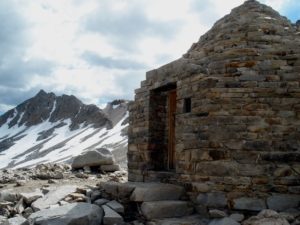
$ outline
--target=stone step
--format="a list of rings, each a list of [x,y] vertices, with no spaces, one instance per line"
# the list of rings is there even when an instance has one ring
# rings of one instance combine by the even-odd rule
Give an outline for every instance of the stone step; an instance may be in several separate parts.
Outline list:
[[[184,188],[180,186],[171,184],[157,183],[137,183],[133,192],[130,197],[130,200],[136,202],[147,202],[154,201],[175,200],[179,200],[181,196],[182,196],[184,192]]]
[[[105,182],[101,184],[101,188],[107,193],[111,195],[114,198],[122,199],[123,198],[130,198],[131,201],[138,202],[151,201],[174,200],[179,200],[184,192],[184,188],[180,186],[171,184],[159,183],[128,182],[126,183],[109,182]]]
[[[190,215],[193,211],[193,208],[188,201],[180,201],[170,200],[168,201],[161,201],[143,202],[141,206],[141,210],[143,215],[149,220],[156,219],[169,218],[173,218],[186,216]]]

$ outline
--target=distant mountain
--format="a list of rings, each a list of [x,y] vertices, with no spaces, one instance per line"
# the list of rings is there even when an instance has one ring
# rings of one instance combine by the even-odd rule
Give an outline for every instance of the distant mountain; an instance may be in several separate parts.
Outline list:
[[[42,90],[35,96],[25,101],[13,109],[0,116],[0,168],[8,168],[29,167],[40,163],[51,162],[66,162],[71,161],[73,157],[85,151],[101,147],[105,147],[111,150],[115,155],[117,160],[124,164],[126,159],[128,115],[127,110],[128,101],[122,100],[116,100],[107,104],[106,108],[103,110],[94,105],[87,105],[83,103],[73,95],[67,95],[57,96],[53,93],[47,93]]]

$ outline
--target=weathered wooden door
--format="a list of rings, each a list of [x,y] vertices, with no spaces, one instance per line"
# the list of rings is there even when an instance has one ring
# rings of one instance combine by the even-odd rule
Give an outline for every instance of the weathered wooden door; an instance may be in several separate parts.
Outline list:
[[[176,106],[176,90],[170,90],[168,94],[168,165],[167,165],[169,170],[171,170],[175,168],[175,126]]]

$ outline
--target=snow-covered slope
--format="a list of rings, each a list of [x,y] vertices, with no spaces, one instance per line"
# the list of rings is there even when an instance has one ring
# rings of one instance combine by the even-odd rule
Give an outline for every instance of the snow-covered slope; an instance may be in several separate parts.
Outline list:
[[[110,115],[105,114],[102,110],[92,105],[85,105],[73,96],[61,96],[57,97],[52,93],[39,92],[40,93],[11,110],[0,117],[0,168],[9,168],[30,167],[40,163],[51,162],[70,162],[74,156],[88,150],[103,147],[110,149],[115,154],[118,161],[122,164],[126,158],[127,136],[127,102],[121,101],[116,104],[109,103],[107,107],[110,109]],[[40,102],[47,106],[42,108]],[[71,101],[72,105],[68,106]],[[33,113],[36,116],[32,117]]]

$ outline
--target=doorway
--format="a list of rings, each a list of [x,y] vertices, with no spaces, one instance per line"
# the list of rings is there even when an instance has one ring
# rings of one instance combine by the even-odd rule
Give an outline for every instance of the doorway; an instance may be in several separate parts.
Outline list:
[[[150,101],[149,124],[149,137],[150,135],[149,143],[151,154],[151,159],[152,169],[159,171],[171,171],[175,169],[176,160],[175,147],[175,135],[176,113],[176,83],[171,85],[165,86],[154,90],[150,92]]]

